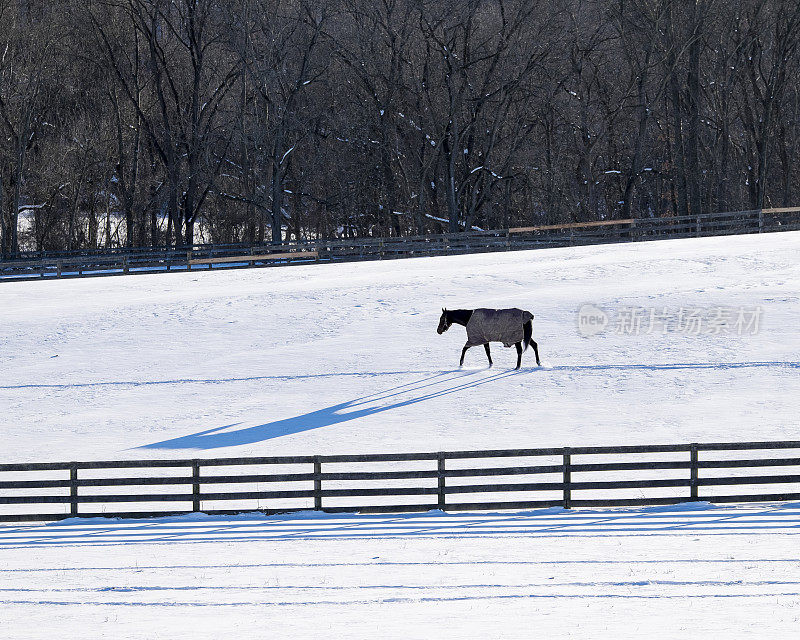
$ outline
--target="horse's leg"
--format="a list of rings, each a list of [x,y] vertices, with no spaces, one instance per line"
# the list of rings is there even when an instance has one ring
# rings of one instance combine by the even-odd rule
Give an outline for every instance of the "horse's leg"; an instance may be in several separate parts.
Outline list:
[[[529,343],[533,348],[536,357],[536,361],[538,366],[541,366],[540,360],[539,358],[538,345],[532,338]]]
[[[523,349],[522,348],[522,343],[520,342],[515,343],[515,344],[517,352],[517,362],[516,369],[519,369],[521,365],[521,361]]]
[[[490,352],[490,347],[489,343],[485,343],[484,346],[485,350],[489,363],[489,367],[493,367],[493,364]]]
[[[466,352],[470,347],[472,345],[466,344],[465,345],[462,350],[459,367],[463,366],[464,359]]]

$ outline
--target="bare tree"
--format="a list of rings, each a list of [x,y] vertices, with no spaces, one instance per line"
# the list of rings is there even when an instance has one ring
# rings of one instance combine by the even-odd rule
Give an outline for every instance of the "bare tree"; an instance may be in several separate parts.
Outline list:
[[[796,204],[800,179],[800,91],[793,80],[800,72],[800,4],[787,0],[435,0],[0,0],[0,256],[18,255],[22,250],[146,245],[337,236],[403,235],[530,223],[691,214],[717,210]]]
[[[0,249],[4,255],[7,250],[13,257],[19,253],[19,215],[22,208],[26,175],[30,152],[47,126],[46,115],[54,79],[55,48],[59,35],[53,27],[52,16],[56,8],[45,3],[20,3],[15,0],[0,0],[0,128],[5,134],[5,144],[0,147],[5,170],[0,169],[0,183],[4,183],[10,197],[4,198],[7,202],[5,211],[0,211],[0,235],[3,239]]]

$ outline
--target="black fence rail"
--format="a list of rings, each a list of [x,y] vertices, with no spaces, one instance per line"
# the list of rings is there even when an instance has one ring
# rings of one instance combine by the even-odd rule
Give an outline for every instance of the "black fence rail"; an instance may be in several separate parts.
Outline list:
[[[138,518],[193,513],[232,514],[250,511],[278,513],[312,509],[327,512],[408,512],[438,509],[449,511],[651,505],[663,505],[702,500],[716,503],[800,500],[800,456],[775,452],[800,449],[800,441],[759,442],[465,451],[430,453],[345,455],[5,464],[0,464],[0,521],[53,521],[73,517]]]
[[[800,208],[784,208],[707,214],[695,216],[631,219],[529,227],[400,238],[361,238],[249,245],[197,245],[193,247],[44,253],[27,253],[17,260],[0,260],[0,281],[85,277],[142,273],[276,266],[322,262],[343,262],[533,249],[580,245],[793,230],[800,230]]]

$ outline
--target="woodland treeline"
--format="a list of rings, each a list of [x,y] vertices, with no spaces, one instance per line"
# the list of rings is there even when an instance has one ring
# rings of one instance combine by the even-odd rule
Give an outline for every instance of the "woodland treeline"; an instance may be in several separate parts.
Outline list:
[[[800,137],[800,3],[793,0],[171,0],[0,0],[0,247],[5,258],[23,249],[47,250],[363,236],[399,236],[468,229],[634,217],[658,217],[798,204]]]

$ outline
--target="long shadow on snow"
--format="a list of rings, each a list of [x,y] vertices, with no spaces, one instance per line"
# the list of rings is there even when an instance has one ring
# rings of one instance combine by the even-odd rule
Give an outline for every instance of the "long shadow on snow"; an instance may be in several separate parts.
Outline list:
[[[457,370],[447,371],[380,392],[299,415],[254,426],[236,429],[240,423],[217,427],[188,435],[137,447],[141,449],[213,449],[254,443],[342,423],[411,405],[494,382],[510,376],[549,371],[574,371],[578,372],[617,371],[701,370],[706,369],[723,370],[761,368],[800,368],[800,363],[784,361],[765,361],[759,362],[637,364],[558,365],[553,367],[501,372],[478,380],[466,382],[462,380],[478,372]],[[397,396],[420,393],[415,396],[386,404],[378,404]],[[431,386],[450,383],[447,387],[433,391],[427,390]],[[450,374],[457,374],[454,378],[444,377]]]
[[[210,449],[249,444],[350,421],[418,403],[494,382],[521,373],[517,371],[506,371],[476,380],[463,381],[479,371],[456,371],[445,372],[410,383],[296,416],[254,426],[236,429],[239,423],[218,427],[193,434],[142,446],[141,449]],[[398,395],[416,394],[401,400],[387,402]],[[444,388],[430,391],[429,387],[446,384]],[[447,374],[458,374],[453,378],[446,378]]]

